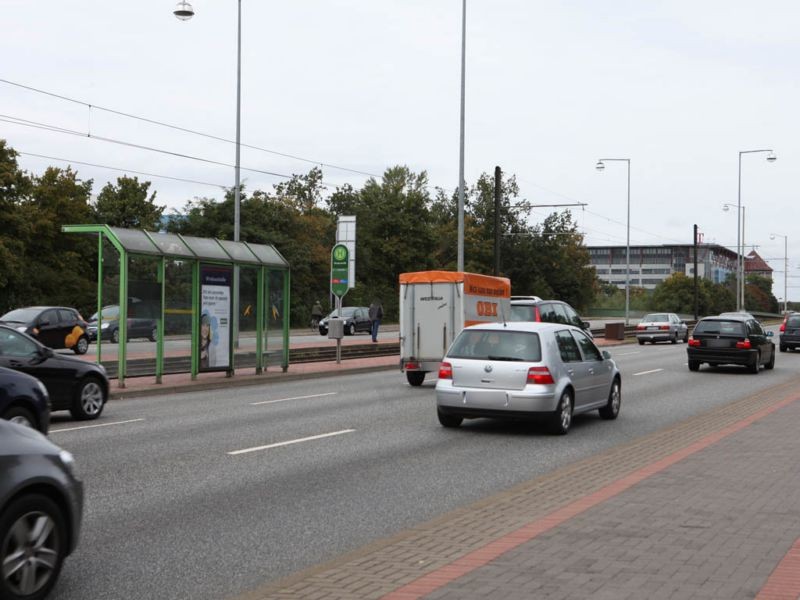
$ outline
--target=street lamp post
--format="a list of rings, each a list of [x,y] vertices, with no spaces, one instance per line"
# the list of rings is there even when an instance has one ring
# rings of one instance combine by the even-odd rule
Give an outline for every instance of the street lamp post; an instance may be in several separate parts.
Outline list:
[[[743,256],[745,243],[745,223],[746,207],[743,205],[738,208],[741,215],[741,220],[737,220],[737,227],[740,227],[737,232],[736,267],[736,304],[737,310],[744,310],[744,278],[740,278],[739,273],[739,267],[740,257]],[[732,208],[737,208],[737,204],[723,203],[723,210],[727,212]],[[742,232],[740,237],[738,231]]]
[[[598,160],[596,167],[597,170],[602,172],[605,168],[604,161],[613,161],[626,162],[627,166],[627,206],[626,261],[625,305],[625,322],[626,328],[629,324],[630,290],[630,159],[626,158],[603,158]]]
[[[242,28],[241,9],[241,0],[237,0],[237,70],[236,93],[236,122],[235,145],[235,171],[234,194],[234,223],[233,240],[236,242],[240,241],[240,206],[241,200],[240,191],[241,105],[241,32]],[[233,316],[232,323],[235,343],[238,347],[239,311],[239,267],[235,264],[233,276]],[[177,3],[173,13],[179,20],[186,21],[194,16],[193,6],[186,0],[182,0]]]
[[[460,134],[459,157],[459,182],[458,193],[457,236],[457,271],[464,271],[464,215],[465,193],[464,188],[465,122],[465,71],[466,17],[466,0],[462,1],[462,36],[461,59],[461,79],[460,102]]]
[[[738,198],[737,205],[738,209],[737,216],[737,251],[739,255],[737,258],[737,311],[744,311],[744,268],[743,245],[744,243],[739,234],[743,232],[743,226],[740,220],[743,216],[741,209],[741,175],[742,155],[756,153],[768,153],[767,162],[774,162],[777,157],[772,149],[756,149],[754,150],[739,151],[738,170]]]
[[[770,239],[773,240],[777,237],[783,237],[784,241],[784,313],[788,313],[788,294],[787,296],[788,286],[787,284],[788,280],[788,236],[781,234],[773,233],[770,235]]]

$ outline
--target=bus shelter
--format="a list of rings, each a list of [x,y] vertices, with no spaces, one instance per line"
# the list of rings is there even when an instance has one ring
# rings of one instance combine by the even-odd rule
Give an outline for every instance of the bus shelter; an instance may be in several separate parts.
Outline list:
[[[290,271],[288,262],[272,245],[241,242],[116,227],[102,224],[63,225],[63,233],[97,234],[97,313],[90,319],[89,333],[96,342],[97,362],[103,362],[113,377],[115,373],[120,387],[125,387],[125,377],[153,375],[160,384],[164,374],[189,372],[194,380],[200,372],[223,371],[232,376],[236,368],[254,367],[261,374],[268,365],[280,365],[283,371],[288,370],[289,344]],[[129,355],[128,342],[135,337],[148,338],[155,343],[155,353],[137,350]],[[103,361],[104,346],[110,356],[116,351],[116,360]]]

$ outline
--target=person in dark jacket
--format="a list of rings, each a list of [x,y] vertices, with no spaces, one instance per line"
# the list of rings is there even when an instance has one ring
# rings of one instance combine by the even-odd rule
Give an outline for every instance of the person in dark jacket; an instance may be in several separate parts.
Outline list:
[[[378,331],[383,315],[382,305],[378,299],[374,299],[369,308],[368,314],[371,324],[371,330],[372,342],[377,342]]]

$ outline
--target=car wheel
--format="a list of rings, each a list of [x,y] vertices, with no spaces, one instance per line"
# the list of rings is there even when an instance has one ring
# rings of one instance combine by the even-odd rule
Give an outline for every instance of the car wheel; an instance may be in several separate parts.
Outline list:
[[[81,380],[76,391],[75,396],[70,411],[74,418],[80,420],[88,420],[98,418],[102,412],[105,402],[105,397],[103,387],[100,381],[96,377],[89,376]]]
[[[86,354],[88,350],[89,344],[89,340],[87,336],[81,336],[73,348],[74,353],[78,355]]]
[[[750,373],[755,374],[759,373],[761,361],[761,356],[759,352],[754,358],[754,359],[748,367]]]
[[[157,326],[154,326],[151,331],[149,337],[149,341],[154,342],[158,341],[157,340]]]
[[[111,341],[114,343],[119,343],[120,337],[119,331],[120,330],[116,329],[112,332],[111,337]]]
[[[621,407],[621,387],[619,379],[614,379],[609,395],[607,405],[599,409],[599,413],[600,417],[606,420],[612,420],[617,418]]]
[[[0,564],[2,568],[0,579],[0,597],[12,600],[40,600],[48,594],[56,582],[67,551],[67,537],[63,513],[53,501],[44,496],[36,494],[26,494],[11,502],[0,518]]]
[[[779,350],[780,348],[780,352],[785,352],[787,351],[787,347],[783,345],[780,345]]]
[[[645,340],[641,339],[638,339],[638,343],[639,345],[643,345],[645,344]]]
[[[775,358],[774,347],[769,361],[765,366],[765,369],[770,370],[774,369],[775,363]]]
[[[320,327],[319,330],[319,334],[323,336],[326,336],[327,334],[327,329],[322,327]]]
[[[688,363],[688,367],[690,371],[699,371],[700,366],[700,362],[695,360],[689,360]]]
[[[422,371],[406,371],[406,376],[408,383],[412,386],[416,387],[421,386],[425,378],[426,372]]]
[[[551,416],[550,428],[552,433],[556,435],[564,435],[568,432],[571,425],[573,409],[571,393],[566,389],[562,394],[560,398],[556,409]]]
[[[448,414],[443,412],[440,408],[437,408],[437,416],[440,423],[443,427],[448,428],[456,428],[460,426],[463,420],[463,418],[457,415]]]
[[[689,336],[688,332],[688,328],[684,335],[683,340],[684,343],[688,343]]]
[[[348,328],[347,333],[348,331],[348,335],[352,336],[355,335],[356,331],[356,328],[354,323],[351,323]]]
[[[670,340],[671,345],[672,344],[676,344],[678,339],[678,335],[676,331],[672,336]]]
[[[33,415],[28,409],[21,406],[11,406],[2,416],[2,418],[16,424],[31,428],[36,429],[36,420]]]

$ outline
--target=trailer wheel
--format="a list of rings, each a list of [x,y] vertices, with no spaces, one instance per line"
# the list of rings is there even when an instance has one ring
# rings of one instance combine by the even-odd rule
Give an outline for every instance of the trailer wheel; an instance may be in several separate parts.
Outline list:
[[[421,386],[425,378],[426,372],[422,371],[406,371],[406,375],[408,383],[412,386],[416,387]]]

